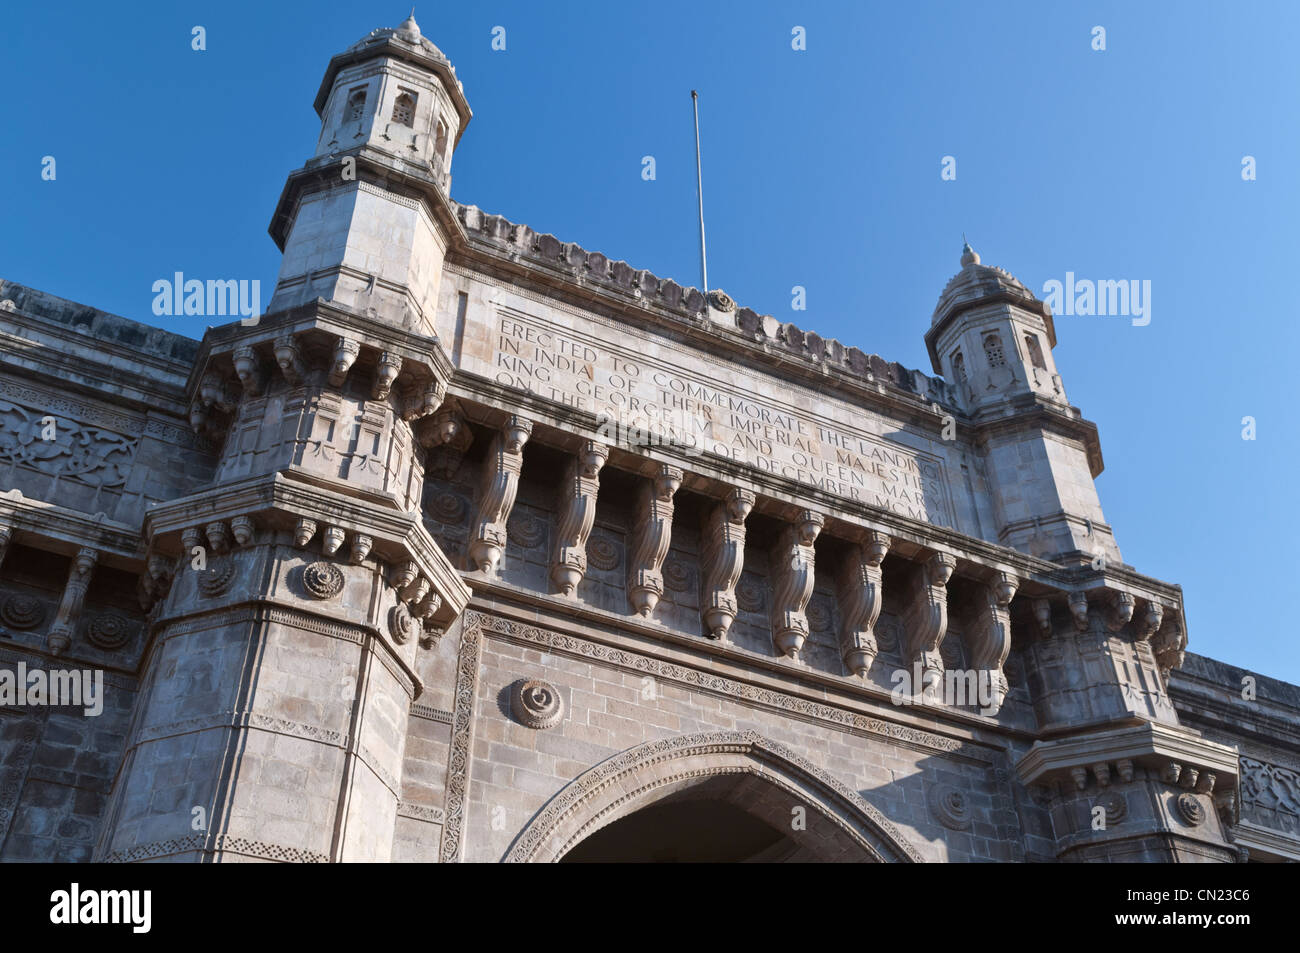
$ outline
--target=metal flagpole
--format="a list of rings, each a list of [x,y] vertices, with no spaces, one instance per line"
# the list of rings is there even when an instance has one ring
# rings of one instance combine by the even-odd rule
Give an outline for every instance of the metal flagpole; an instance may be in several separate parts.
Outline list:
[[[697,165],[697,184],[699,201],[700,238],[703,291],[705,295],[707,307],[709,289],[707,273],[707,260],[703,208],[702,181],[702,170],[700,152],[700,140],[698,114],[698,93],[692,89],[691,94],[693,105],[695,124],[696,151]]]

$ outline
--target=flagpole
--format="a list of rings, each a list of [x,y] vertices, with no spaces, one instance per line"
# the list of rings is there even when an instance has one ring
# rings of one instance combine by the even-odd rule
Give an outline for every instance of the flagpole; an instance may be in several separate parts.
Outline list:
[[[703,207],[702,180],[702,170],[700,148],[700,138],[698,116],[698,93],[692,89],[691,94],[693,103],[695,130],[697,166],[697,185],[699,201],[699,212],[702,282],[707,306],[709,287],[707,273],[707,261]]]

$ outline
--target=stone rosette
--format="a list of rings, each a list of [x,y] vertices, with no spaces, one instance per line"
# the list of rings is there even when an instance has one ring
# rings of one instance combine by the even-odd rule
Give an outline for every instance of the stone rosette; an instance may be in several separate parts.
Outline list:
[[[302,583],[309,594],[319,599],[330,599],[336,597],[342,590],[344,583],[343,573],[333,564],[323,561],[316,561],[304,567],[302,571]]]
[[[542,680],[521,679],[512,686],[511,695],[511,706],[513,714],[519,722],[530,728],[541,730],[555,726],[563,719],[564,705],[563,699],[556,687],[550,683]]]
[[[42,622],[46,615],[46,606],[39,600],[29,595],[15,594],[6,598],[0,606],[0,619],[11,628],[22,630],[34,628]]]
[[[128,640],[131,634],[131,628],[127,619],[122,615],[115,613],[106,613],[96,617],[89,622],[86,632],[87,637],[92,644],[102,649],[111,650],[119,648]]]
[[[594,568],[603,571],[609,571],[617,568],[619,561],[619,552],[617,546],[610,540],[604,537],[596,537],[591,540],[587,547],[587,554],[590,565]]]
[[[970,811],[965,793],[952,784],[938,784],[931,788],[928,799],[931,813],[943,826],[953,830],[963,831],[969,829],[972,823]]]
[[[389,611],[389,630],[395,642],[399,644],[405,644],[420,631],[420,626],[412,616],[407,606],[400,602]]]
[[[1179,817],[1190,826],[1199,826],[1205,821],[1207,814],[1206,809],[1198,798],[1192,794],[1184,792],[1178,795],[1175,801],[1175,808]]]
[[[225,593],[229,588],[234,576],[235,568],[232,560],[224,559],[218,563],[198,573],[196,585],[201,595],[208,597],[216,596]]]
[[[535,548],[543,541],[545,534],[545,527],[542,521],[528,515],[518,515],[508,521],[507,526],[508,538],[522,548],[527,549]]]

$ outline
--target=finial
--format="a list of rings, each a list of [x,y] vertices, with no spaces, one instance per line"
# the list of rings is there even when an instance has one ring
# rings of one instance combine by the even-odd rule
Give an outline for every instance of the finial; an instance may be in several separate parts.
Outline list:
[[[972,264],[980,264],[980,256],[972,248],[966,238],[965,233],[963,233],[963,247],[960,262],[963,267]]]
[[[398,28],[399,32],[406,33],[412,35],[417,39],[421,37],[420,29],[414,18],[414,7],[413,5],[410,15]]]

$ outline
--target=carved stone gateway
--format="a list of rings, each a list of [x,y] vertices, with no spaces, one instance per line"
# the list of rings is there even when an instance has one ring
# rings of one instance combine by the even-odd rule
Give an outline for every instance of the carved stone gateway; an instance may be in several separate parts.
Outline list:
[[[322,124],[315,154],[289,176],[269,227],[284,256],[266,314],[209,327],[198,342],[0,280],[0,854],[0,860],[368,862],[625,861],[1300,861],[1300,689],[1190,652],[1182,590],[1124,563],[1094,488],[1103,463],[1096,429],[1069,403],[1054,364],[1054,315],[1023,283],[966,247],[924,333],[931,366],[913,370],[733,301],[450,199],[450,168],[471,112],[450,60],[411,19],[371,33],[329,61],[315,106]],[[74,708],[9,703],[19,668],[105,673],[105,708],[89,729]]]

